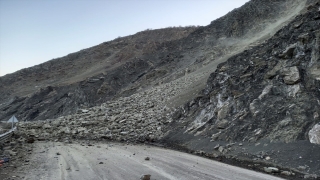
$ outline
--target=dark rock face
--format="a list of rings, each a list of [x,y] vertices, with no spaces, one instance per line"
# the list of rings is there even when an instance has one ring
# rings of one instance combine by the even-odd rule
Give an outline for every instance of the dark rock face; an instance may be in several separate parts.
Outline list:
[[[308,132],[314,125],[320,122],[319,114],[320,112],[320,58],[319,54],[320,38],[320,22],[318,18],[319,14],[318,6],[310,8],[308,12],[302,15],[297,16],[294,21],[276,33],[275,36],[264,43],[230,58],[227,62],[220,64],[215,72],[211,74],[207,82],[207,86],[203,91],[203,96],[199,97],[188,103],[176,113],[180,115],[174,117],[177,121],[175,122],[177,127],[186,126],[185,132],[211,137],[212,141],[224,140],[225,141],[245,141],[254,142],[258,140],[265,139],[272,141],[289,142],[308,139]]]

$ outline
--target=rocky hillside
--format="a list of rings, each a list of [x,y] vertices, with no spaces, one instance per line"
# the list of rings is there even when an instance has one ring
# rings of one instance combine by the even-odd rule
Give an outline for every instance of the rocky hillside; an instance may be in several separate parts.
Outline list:
[[[5,95],[1,97],[1,100],[5,99],[9,95],[23,96],[31,94],[36,91],[49,85],[54,86],[62,86],[85,80],[90,77],[107,72],[135,59],[143,54],[153,53],[161,43],[176,40],[185,37],[195,30],[197,27],[193,27],[179,27],[154,30],[146,30],[130,36],[124,37],[119,37],[112,41],[106,42],[96,46],[82,50],[78,52],[72,53],[64,57],[54,59],[30,68],[23,69],[14,73],[1,77],[0,81],[4,86],[1,87],[1,93]]]
[[[135,35],[117,39],[110,42],[106,42],[97,46],[74,53],[62,58],[52,60],[34,67],[18,71],[0,78],[1,85],[0,90],[0,119],[7,119],[14,113],[19,119],[28,121],[49,119],[74,113],[80,108],[94,106],[106,102],[115,97],[128,96],[141,90],[177,79],[200,68],[210,67],[205,71],[209,74],[211,62],[220,62],[231,55],[241,51],[249,46],[254,46],[269,37],[304,8],[306,1],[296,1],[292,0],[280,1],[270,0],[258,1],[254,0],[249,2],[242,7],[234,10],[223,17],[214,21],[209,25],[205,27],[171,28],[140,32]]]
[[[157,49],[159,45],[167,41],[172,41],[186,36],[197,27],[187,27],[185,28],[170,28],[155,30],[146,30],[131,36],[116,39],[112,41],[103,43],[97,46],[79,51],[68,55],[64,57],[52,60],[36,66],[18,71],[12,74],[0,77],[0,95],[0,115],[1,119],[5,119],[12,114],[16,114],[19,119],[24,120],[44,119],[57,117],[61,115],[69,114],[76,111],[79,107],[96,105],[107,101],[115,95],[122,88],[135,81],[145,74],[144,72],[152,68],[153,64],[148,60],[137,59],[142,55],[152,53]]]
[[[226,62],[220,64],[215,72],[211,74],[201,96],[186,104],[181,111],[178,120],[187,126],[185,132],[201,135],[210,135],[214,141],[221,139],[229,141],[254,141],[265,138],[275,141],[292,142],[292,141],[308,139],[308,132],[316,123],[320,122],[320,54],[319,50],[320,44],[320,18],[319,11],[310,11],[311,12],[299,16],[287,26],[278,31],[273,37],[260,45],[232,57]]]
[[[172,123],[168,126],[169,132],[165,138],[164,142],[172,145],[195,150],[203,150],[203,153],[213,151],[209,148],[215,148],[219,153],[245,157],[252,159],[256,162],[261,161],[268,162],[272,154],[273,162],[280,166],[293,167],[310,172],[319,174],[320,164],[319,150],[320,134],[320,25],[320,2],[308,7],[308,12],[298,16],[288,25],[279,30],[274,36],[265,42],[228,59],[226,62],[219,64],[217,70],[210,75],[205,88],[199,96],[187,103],[174,113]],[[295,158],[293,152],[300,156],[293,162],[289,160]],[[240,147],[230,147],[241,142]],[[298,166],[305,163],[305,168]]]

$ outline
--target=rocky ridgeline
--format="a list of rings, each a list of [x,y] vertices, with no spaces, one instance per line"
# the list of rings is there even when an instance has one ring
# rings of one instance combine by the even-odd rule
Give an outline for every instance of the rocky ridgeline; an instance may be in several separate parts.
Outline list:
[[[154,141],[160,138],[164,135],[164,126],[171,122],[171,111],[166,105],[170,99],[181,93],[183,91],[193,83],[202,78],[203,74],[198,74],[200,75],[182,77],[183,80],[178,80],[157,86],[142,92],[126,97],[121,97],[115,100],[105,103],[100,106],[93,107],[88,109],[79,109],[76,114],[60,117],[56,119],[49,119],[44,121],[22,122],[18,123],[18,133],[24,135],[38,139],[59,140],[68,141],[72,139],[99,139],[103,138],[112,140],[123,141],[138,141],[142,142],[147,141]]]

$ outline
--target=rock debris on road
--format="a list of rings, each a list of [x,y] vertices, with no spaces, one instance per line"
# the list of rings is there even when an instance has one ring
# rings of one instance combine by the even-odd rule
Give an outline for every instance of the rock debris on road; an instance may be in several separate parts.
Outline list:
[[[148,175],[152,175],[150,179],[165,180],[185,180],[206,179],[225,180],[229,179],[248,180],[252,179],[257,180],[276,180],[280,178],[232,166],[189,154],[161,148],[143,145],[106,144],[102,144],[89,146],[85,143],[75,144],[56,143],[50,142],[48,143],[38,143],[34,144],[36,150],[30,159],[31,165],[22,169],[20,169],[16,172],[21,172],[18,176],[26,180],[32,180],[36,179],[41,180],[114,180],[120,179],[137,180]],[[148,161],[144,160],[147,156],[151,159]],[[57,156],[57,152],[62,155]]]

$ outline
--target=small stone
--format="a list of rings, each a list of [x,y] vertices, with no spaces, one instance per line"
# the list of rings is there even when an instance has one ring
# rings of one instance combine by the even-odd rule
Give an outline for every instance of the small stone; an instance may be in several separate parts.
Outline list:
[[[29,143],[34,143],[35,140],[32,138],[28,138],[26,142]]]
[[[308,175],[304,175],[304,179],[316,179],[319,177],[315,174],[306,174]]]
[[[223,153],[224,149],[223,145],[222,147],[221,145],[218,149],[219,152]]]
[[[268,156],[264,159],[268,160],[272,159]]]
[[[279,171],[279,169],[274,167],[264,167],[264,171],[268,173],[278,173]]]
[[[82,113],[86,113],[90,111],[89,110],[83,109],[81,111]]]
[[[301,170],[306,170],[308,168],[305,166],[299,166],[298,169]]]
[[[221,146],[218,144],[213,148],[216,150]]]
[[[147,174],[146,175],[142,175],[140,179],[141,180],[150,180],[151,176],[152,175]]]
[[[56,154],[57,155],[61,155],[58,151]]]
[[[149,157],[145,157],[145,161],[146,159],[147,161],[151,159]]]
[[[103,162],[99,162],[99,164],[105,164]]]
[[[282,171],[281,174],[284,175],[288,176],[292,175],[296,175],[295,174],[288,171]]]

